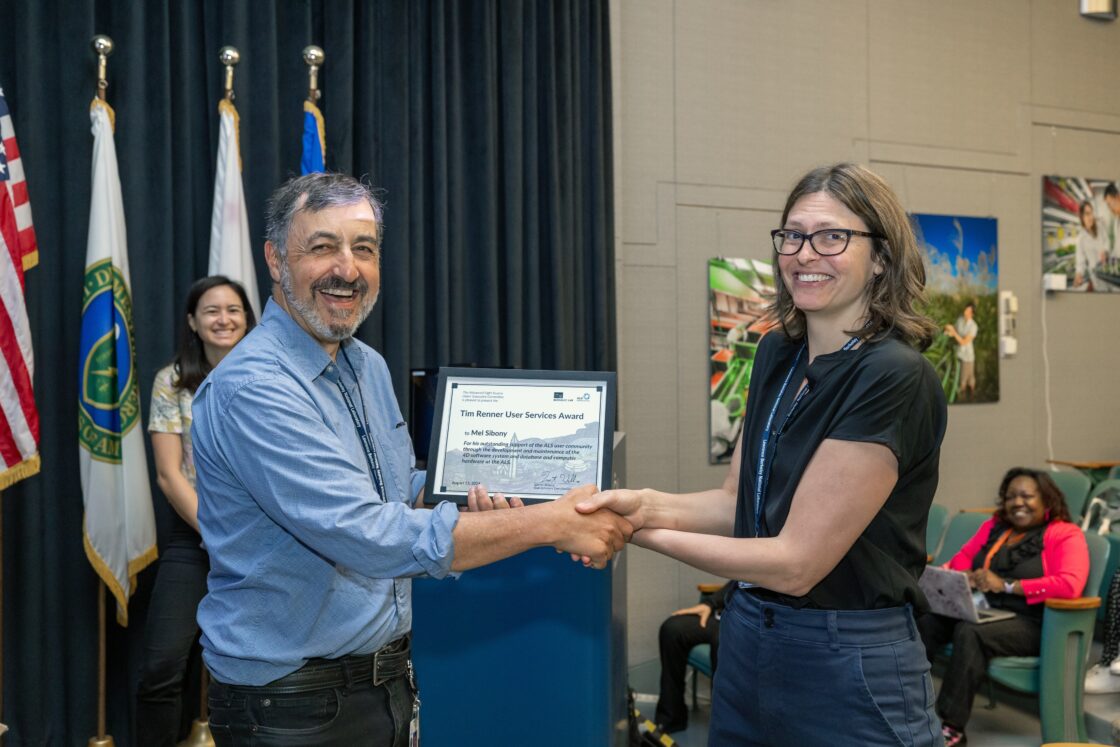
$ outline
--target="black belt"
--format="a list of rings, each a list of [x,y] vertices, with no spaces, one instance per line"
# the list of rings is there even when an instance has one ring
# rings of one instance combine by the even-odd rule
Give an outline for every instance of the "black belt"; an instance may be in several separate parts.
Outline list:
[[[258,692],[287,693],[303,692],[333,687],[348,687],[357,683],[371,681],[375,687],[393,679],[407,674],[410,658],[410,636],[403,636],[388,644],[372,654],[347,656],[337,659],[311,659],[304,666],[292,673],[265,685],[254,689]]]

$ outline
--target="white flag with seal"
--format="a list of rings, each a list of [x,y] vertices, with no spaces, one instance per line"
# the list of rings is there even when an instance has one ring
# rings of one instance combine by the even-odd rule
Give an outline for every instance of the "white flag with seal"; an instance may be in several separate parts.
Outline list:
[[[128,625],[128,599],[135,590],[137,574],[157,558],[156,533],[146,457],[135,354],[125,220],[114,140],[114,112],[105,102],[95,98],[90,108],[94,141],[91,204],[82,311],[79,365],[79,413],[80,475],[85,504],[83,531],[86,556],[117,601],[117,620],[123,627]]]

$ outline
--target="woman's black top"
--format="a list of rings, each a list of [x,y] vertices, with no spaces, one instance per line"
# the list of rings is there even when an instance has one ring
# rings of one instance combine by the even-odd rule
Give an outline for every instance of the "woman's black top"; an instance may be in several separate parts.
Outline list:
[[[911,603],[924,610],[927,605],[916,584],[926,561],[925,532],[928,513],[938,482],[939,451],[946,425],[946,405],[942,388],[930,363],[914,349],[894,337],[819,356],[807,367],[808,350],[803,354],[774,417],[771,440],[770,470],[758,536],[776,536],[781,532],[801,477],[821,442],[827,439],[879,443],[889,447],[898,460],[898,481],[884,505],[833,570],[802,598],[762,590],[761,595],[791,606],[844,610],[878,609]],[[802,345],[777,330],[763,337],[755,358],[748,397],[734,536],[755,537],[754,502],[756,472],[763,431],[781,386]],[[810,387],[787,421],[786,416],[805,377]],[[843,502],[848,497],[837,493],[831,499]]]
[[[1044,524],[1027,531],[1020,540],[1012,544],[1005,541],[992,557],[988,568],[1002,579],[1009,580],[1037,578],[1045,575],[1042,563],[1042,555],[1045,531],[1048,525]],[[1045,604],[1028,605],[1024,596],[991,591],[985,595],[992,607],[1012,611],[1020,615],[1041,621]],[[973,558],[972,566],[974,570],[981,568],[992,547],[1010,526],[998,520],[993,526],[987,540]]]

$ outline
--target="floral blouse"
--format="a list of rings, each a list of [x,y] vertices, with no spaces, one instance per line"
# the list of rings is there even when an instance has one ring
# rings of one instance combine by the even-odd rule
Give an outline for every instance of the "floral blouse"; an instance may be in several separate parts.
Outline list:
[[[173,363],[160,370],[154,380],[148,430],[152,432],[180,434],[182,440],[183,458],[181,469],[183,474],[193,487],[196,479],[190,430],[193,395],[190,391],[175,387],[173,383],[177,377]]]

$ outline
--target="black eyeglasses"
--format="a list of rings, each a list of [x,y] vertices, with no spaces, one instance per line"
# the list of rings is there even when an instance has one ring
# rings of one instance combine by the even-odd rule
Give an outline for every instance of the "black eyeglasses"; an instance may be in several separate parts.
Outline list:
[[[880,239],[886,239],[881,235],[857,230],[842,228],[827,228],[808,234],[793,230],[777,229],[771,231],[774,248],[778,254],[787,255],[797,254],[802,248],[807,239],[814,251],[820,255],[827,256],[833,256],[843,253],[848,246],[852,236],[861,236]]]

